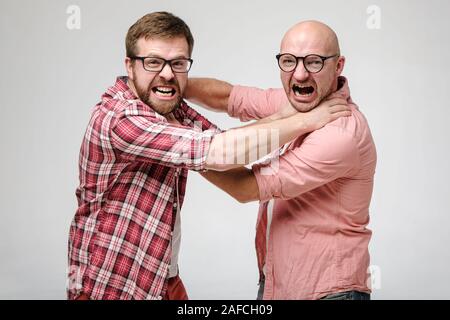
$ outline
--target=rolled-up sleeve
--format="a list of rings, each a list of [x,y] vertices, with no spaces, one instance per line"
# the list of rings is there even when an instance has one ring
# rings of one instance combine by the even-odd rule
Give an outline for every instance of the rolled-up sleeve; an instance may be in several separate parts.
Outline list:
[[[119,158],[128,161],[135,161],[155,163],[172,167],[179,167],[197,171],[204,170],[207,156],[212,138],[218,131],[215,127],[210,130],[201,131],[189,127],[174,125],[164,122],[156,118],[130,112],[124,112],[121,116],[111,128],[110,139],[113,148]]]
[[[332,125],[328,125],[323,128],[312,133],[304,139],[303,143],[297,147],[289,150],[277,158],[265,164],[256,164],[252,168],[256,178],[259,190],[260,200],[265,201],[274,198],[284,199],[285,200],[297,197],[302,194],[339,178],[344,177],[358,170],[360,166],[360,158],[357,146],[352,135],[340,128]]]
[[[241,121],[245,121],[261,119],[269,116],[280,110],[288,101],[284,89],[268,89],[264,90],[258,88],[242,86],[234,86],[230,94],[228,102],[228,114],[232,117],[239,118]]]

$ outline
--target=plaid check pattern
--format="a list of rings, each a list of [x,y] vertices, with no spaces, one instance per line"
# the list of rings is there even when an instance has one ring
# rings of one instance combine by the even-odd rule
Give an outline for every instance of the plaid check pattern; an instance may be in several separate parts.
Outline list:
[[[93,299],[161,299],[165,294],[171,255],[171,238],[177,206],[176,195],[177,187],[181,205],[183,201],[188,170],[203,171],[212,136],[221,131],[184,102],[173,114],[182,125],[169,124],[167,120],[137,98],[128,86],[126,77],[118,77],[114,86],[108,89],[94,109],[81,146],[79,161],[79,185],[76,191],[78,207],[70,227],[69,238],[69,262],[68,297],[73,298],[83,292]]]

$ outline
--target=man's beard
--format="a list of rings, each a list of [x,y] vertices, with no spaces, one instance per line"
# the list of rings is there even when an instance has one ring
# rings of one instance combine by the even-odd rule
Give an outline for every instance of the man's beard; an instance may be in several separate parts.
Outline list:
[[[142,87],[135,81],[133,81],[134,86],[139,99],[143,102],[149,106],[158,113],[162,115],[166,115],[172,112],[180,106],[182,101],[182,97],[178,83],[175,81],[171,81],[162,83],[162,82],[157,85],[175,85],[179,94],[178,98],[174,101],[167,101],[156,100],[151,98],[151,93],[152,89],[151,88],[155,86],[153,81],[149,84],[147,88]],[[134,77],[136,80],[136,75]]]

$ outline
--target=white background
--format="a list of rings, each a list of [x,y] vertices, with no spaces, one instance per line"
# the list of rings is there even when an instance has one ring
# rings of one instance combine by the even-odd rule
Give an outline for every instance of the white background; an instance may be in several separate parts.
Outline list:
[[[367,1],[363,0],[323,1],[280,0],[274,1],[174,1],[47,1],[1,0],[0,5],[0,69],[2,73],[0,79],[0,178],[0,299],[65,299],[68,229],[76,208],[75,188],[78,182],[78,152],[91,110],[106,88],[114,83],[116,76],[124,74],[124,41],[127,30],[137,19],[148,12],[166,10],[180,16],[191,28],[195,39],[194,62],[190,75],[216,77],[237,84],[252,85],[264,88],[281,86],[275,59],[283,33],[299,20],[316,19],[329,24],[338,34],[347,63],[344,75],[348,77],[353,99],[368,118],[378,151],[378,161],[370,227],[374,232],[370,247],[372,262],[377,271],[373,299],[449,299],[450,265],[449,166],[448,120],[450,115],[448,99],[450,50],[448,35],[450,28],[450,2],[445,0],[421,1]],[[257,272],[254,239],[257,203],[241,205],[191,172],[182,214],[183,229],[180,270],[191,299],[254,299],[257,291]],[[69,30],[66,25],[68,5],[78,5],[81,10],[81,30]],[[369,29],[367,7],[377,5],[381,11],[381,29]],[[201,111],[222,128],[236,127],[240,123],[224,115]]]

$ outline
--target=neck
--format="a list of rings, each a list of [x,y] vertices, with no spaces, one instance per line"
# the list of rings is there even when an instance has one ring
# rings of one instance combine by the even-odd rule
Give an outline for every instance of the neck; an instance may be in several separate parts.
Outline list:
[[[138,93],[137,95],[137,91],[134,84],[133,80],[132,80],[129,78],[127,78],[127,84],[128,86],[131,90],[135,96],[139,98]]]
[[[172,112],[169,113],[164,115],[164,116],[170,124],[171,123],[179,124],[178,120],[177,120]]]

